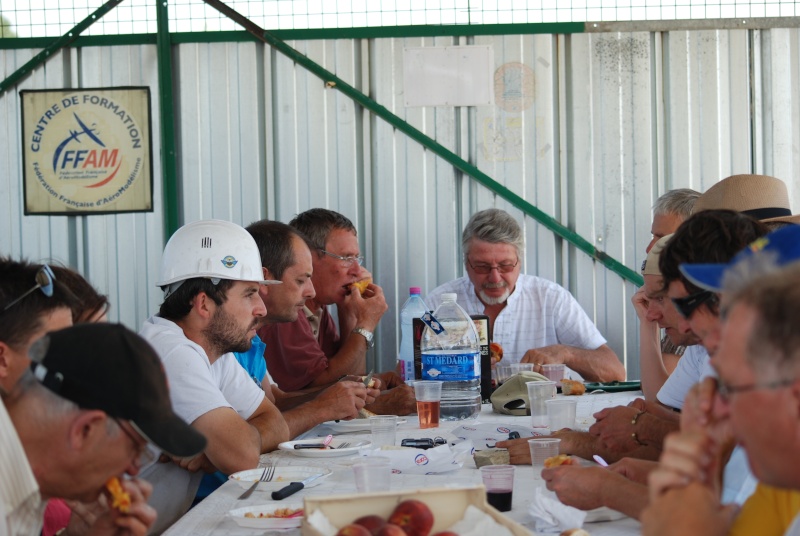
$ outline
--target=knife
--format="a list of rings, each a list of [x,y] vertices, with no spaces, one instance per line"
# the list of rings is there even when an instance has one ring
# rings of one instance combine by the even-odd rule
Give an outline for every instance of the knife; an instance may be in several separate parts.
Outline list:
[[[364,381],[364,385],[368,387],[373,377],[374,373],[374,369],[371,371],[370,371]]]
[[[325,475],[327,473],[320,473],[309,477],[300,482],[293,482],[277,491],[272,492],[271,496],[273,500],[281,500],[286,498],[301,490],[306,486],[315,480]]]

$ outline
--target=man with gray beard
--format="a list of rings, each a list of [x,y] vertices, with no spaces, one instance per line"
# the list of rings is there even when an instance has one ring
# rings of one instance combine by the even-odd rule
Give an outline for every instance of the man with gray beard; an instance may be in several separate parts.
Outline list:
[[[534,363],[536,372],[541,372],[541,365],[562,363],[588,381],[606,382],[625,379],[625,368],[578,303],[567,290],[553,282],[537,277],[520,273],[524,242],[522,231],[517,221],[504,211],[497,209],[489,209],[473,214],[462,234],[462,247],[467,275],[439,286],[426,297],[425,303],[434,310],[441,302],[442,293],[457,293],[457,303],[469,314],[484,314],[488,316],[493,340],[501,344],[504,350],[504,363]]]

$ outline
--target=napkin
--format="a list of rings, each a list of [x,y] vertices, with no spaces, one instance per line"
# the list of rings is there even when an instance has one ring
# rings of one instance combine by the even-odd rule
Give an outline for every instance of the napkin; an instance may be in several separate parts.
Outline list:
[[[586,516],[586,512],[563,504],[555,498],[548,496],[542,488],[535,488],[534,495],[529,511],[530,515],[535,519],[535,532],[559,533],[569,529],[578,528],[582,527],[584,520]]]
[[[464,517],[458,522],[451,526],[448,530],[453,532],[461,536],[484,536],[490,534],[493,536],[513,536],[510,530],[496,522],[493,518],[473,505],[469,505],[465,511]]]
[[[366,456],[377,456],[389,458],[393,473],[400,473],[421,475],[430,474],[444,473],[460,469],[472,456],[474,449],[471,441],[462,441],[453,445],[442,445],[427,450],[404,447],[390,447],[370,450],[362,453]]]
[[[324,513],[320,510],[316,510],[307,516],[307,522],[321,534],[324,536],[334,536],[337,532],[338,529],[332,524]]]
[[[451,432],[452,435],[463,440],[471,440],[477,450],[482,450],[494,448],[495,444],[499,441],[503,441],[508,440],[510,432],[518,432],[521,438],[530,438],[538,435],[533,429],[528,426],[522,426],[508,422],[502,423],[472,423],[463,425],[458,427]]]

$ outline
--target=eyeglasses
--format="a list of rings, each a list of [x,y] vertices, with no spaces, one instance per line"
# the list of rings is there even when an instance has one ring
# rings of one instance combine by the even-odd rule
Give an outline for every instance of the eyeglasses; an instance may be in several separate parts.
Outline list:
[[[497,265],[481,264],[473,265],[467,258],[467,263],[472,269],[476,273],[481,275],[485,275],[490,274],[493,269],[495,269],[500,273],[509,273],[518,265],[519,259],[516,260],[513,264],[509,263],[502,263]]]
[[[716,295],[713,292],[706,290],[687,296],[679,298],[672,298],[671,300],[678,312],[683,318],[688,320],[695,311],[703,304],[715,299]]]
[[[753,391],[758,390],[772,390],[789,386],[793,384],[798,380],[794,379],[786,379],[763,383],[755,383],[738,386],[727,385],[718,379],[717,392],[722,400],[727,403],[733,394]]]
[[[130,438],[138,452],[136,464],[138,468],[146,467],[156,460],[156,454],[149,448],[149,444],[147,443],[142,444],[140,439],[134,436],[122,423],[119,419],[113,418],[121,430]]]
[[[318,248],[321,252],[329,256],[339,260],[343,262],[345,266],[349,266],[354,263],[355,263],[361,267],[366,259],[362,256],[349,256],[345,257],[327,251],[321,248]]]
[[[37,272],[35,278],[36,284],[23,294],[5,306],[3,310],[6,311],[13,306],[22,300],[27,296],[39,288],[45,296],[49,298],[53,295],[55,275],[47,264],[44,264]]]

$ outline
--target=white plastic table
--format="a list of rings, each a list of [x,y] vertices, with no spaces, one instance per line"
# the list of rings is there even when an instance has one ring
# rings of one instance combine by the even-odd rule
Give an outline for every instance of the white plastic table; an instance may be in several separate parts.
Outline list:
[[[269,493],[257,491],[248,499],[240,501],[236,499],[243,491],[239,485],[229,481],[188,512],[164,534],[171,536],[191,534],[197,536],[212,535],[235,536],[267,534],[262,530],[240,528],[232,519],[226,517],[227,512],[235,508],[263,503],[271,500]],[[351,494],[356,492],[351,466],[353,457],[331,458],[303,458],[284,450],[262,455],[261,462],[273,461],[279,465],[325,467],[334,472],[320,484],[298,492],[293,498],[315,495]],[[493,413],[491,405],[485,404],[477,420],[467,421],[443,422],[438,429],[420,430],[416,416],[407,416],[407,422],[398,426],[397,445],[402,438],[442,436],[448,439],[449,432],[466,423],[504,423],[529,426],[530,417],[516,417]],[[481,484],[480,474],[473,463],[467,463],[460,470],[438,475],[422,475],[392,474],[391,487],[392,491],[440,486],[459,486]],[[505,515],[533,531],[533,520],[528,511],[536,487],[544,485],[542,480],[535,477],[532,466],[516,466],[513,502],[512,510]],[[593,413],[607,407],[627,404],[642,392],[621,392],[578,396],[577,428],[586,429],[594,422]],[[628,517],[614,521],[587,523],[584,527],[594,536],[632,536],[640,534],[639,522]],[[300,439],[323,437],[332,432],[326,425],[320,425],[300,437]],[[369,431],[359,431],[346,435],[353,440],[369,439]],[[300,535],[298,530],[273,533],[289,536]]]

